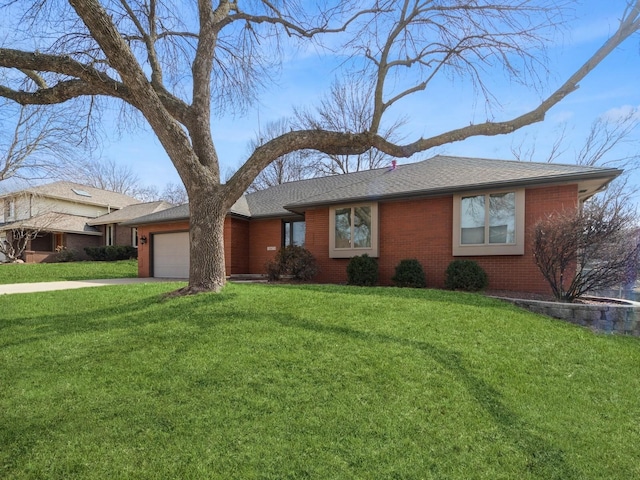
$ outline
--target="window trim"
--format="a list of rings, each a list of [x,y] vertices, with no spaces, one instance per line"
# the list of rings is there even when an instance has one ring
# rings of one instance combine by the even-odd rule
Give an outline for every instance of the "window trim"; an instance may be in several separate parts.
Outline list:
[[[305,234],[303,239],[303,243],[298,246],[305,247],[306,243],[306,219],[299,219],[295,220],[287,219],[288,220],[283,219],[282,222],[281,243],[281,247],[296,245],[293,241],[293,223],[302,223],[305,225],[304,230],[305,230]],[[291,230],[290,231],[290,241],[287,245],[286,236],[287,226],[290,226]]]
[[[105,228],[105,246],[114,246],[115,244],[115,224],[107,224]]]
[[[502,189],[499,190],[468,192],[461,194],[454,195],[453,200],[453,241],[452,250],[453,256],[473,256],[496,255],[524,255],[525,237],[525,189]],[[505,244],[494,244],[488,243],[489,239],[488,224],[485,225],[485,244],[461,244],[461,201],[463,197],[477,196],[481,195],[485,196],[485,206],[486,204],[486,199],[489,195],[502,193],[515,193],[515,243]]]
[[[379,257],[379,226],[378,203],[371,202],[365,203],[346,204],[333,206],[329,208],[329,254],[330,258],[350,258],[365,254],[375,258]],[[371,208],[371,247],[361,248],[350,247],[348,248],[335,248],[335,214],[336,210],[348,208],[353,209],[366,206]]]

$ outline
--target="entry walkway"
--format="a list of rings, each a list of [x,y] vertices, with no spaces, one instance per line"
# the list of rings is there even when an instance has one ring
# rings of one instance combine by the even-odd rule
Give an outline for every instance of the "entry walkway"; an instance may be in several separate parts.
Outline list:
[[[73,289],[113,285],[117,285],[143,283],[152,283],[174,281],[180,281],[175,279],[155,278],[118,278],[116,279],[103,279],[72,281],[62,281],[31,283],[25,283],[0,285],[0,295],[7,294],[26,293]]]

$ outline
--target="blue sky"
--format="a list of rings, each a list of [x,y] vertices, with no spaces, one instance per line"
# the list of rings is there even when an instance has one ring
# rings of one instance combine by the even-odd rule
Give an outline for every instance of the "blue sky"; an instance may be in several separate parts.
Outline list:
[[[437,153],[453,155],[512,159],[511,147],[524,142],[529,146],[533,144],[540,160],[544,160],[550,147],[564,124],[568,150],[557,161],[564,163],[573,163],[573,151],[580,148],[592,122],[600,116],[640,107],[640,38],[637,34],[616,51],[582,82],[579,89],[550,111],[545,121],[507,136],[470,139],[423,153],[411,159],[400,159],[401,163],[427,158]],[[265,92],[260,103],[241,118],[229,116],[214,121],[213,133],[223,173],[235,169],[246,157],[248,143],[265,124],[291,114],[294,107],[313,105],[327,89],[333,78],[330,58],[306,54],[304,58],[286,63],[275,87]],[[512,118],[537,105],[542,94],[554,90],[605,41],[609,33],[615,29],[626,0],[585,0],[576,10],[578,18],[570,24],[561,42],[549,49],[550,73],[545,92],[526,90],[497,77],[493,81],[503,108],[494,110],[495,121]],[[394,113],[408,116],[409,120],[402,131],[407,140],[438,134],[474,122],[485,121],[486,115],[482,101],[474,101],[474,91],[469,84],[459,81],[451,82],[442,80],[432,89],[401,104]],[[148,130],[139,130],[125,135],[108,137],[102,149],[102,157],[129,164],[145,184],[161,187],[168,182],[179,183],[177,173],[153,133]],[[636,131],[633,139],[640,140],[640,131]]]

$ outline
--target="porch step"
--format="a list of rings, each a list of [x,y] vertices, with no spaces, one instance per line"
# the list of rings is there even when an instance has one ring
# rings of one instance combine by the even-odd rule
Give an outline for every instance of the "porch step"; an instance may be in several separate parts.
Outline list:
[[[227,280],[233,282],[245,282],[262,283],[266,283],[268,280],[266,275],[260,274],[231,274],[233,275],[227,276]]]

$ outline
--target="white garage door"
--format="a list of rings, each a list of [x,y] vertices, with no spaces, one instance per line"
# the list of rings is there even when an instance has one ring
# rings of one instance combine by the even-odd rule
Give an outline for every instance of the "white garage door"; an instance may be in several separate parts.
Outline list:
[[[179,232],[177,233],[154,234],[153,239],[153,276],[163,278],[189,278],[189,232]]]

